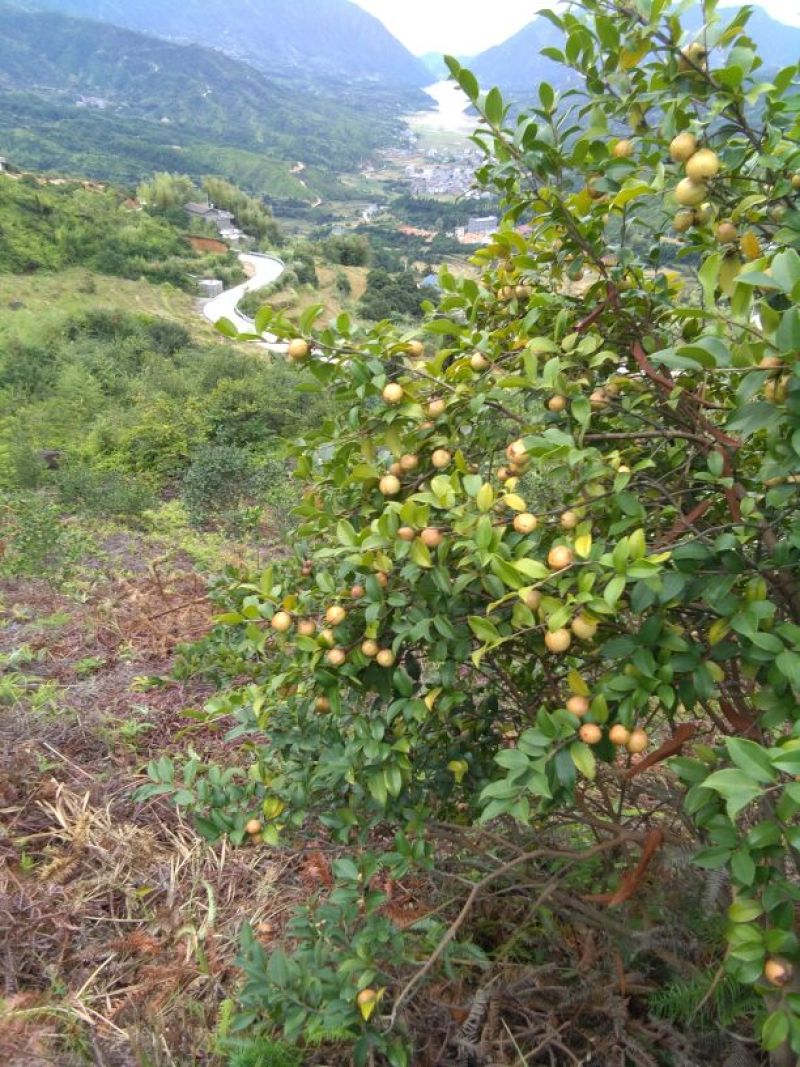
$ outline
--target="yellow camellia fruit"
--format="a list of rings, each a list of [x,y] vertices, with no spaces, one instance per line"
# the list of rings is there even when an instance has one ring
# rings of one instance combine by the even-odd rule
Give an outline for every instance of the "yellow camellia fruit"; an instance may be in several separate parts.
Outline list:
[[[352,586],[350,590],[350,594],[353,599],[360,599],[364,596],[366,591],[364,585],[357,583]]]
[[[506,455],[511,463],[518,463],[527,458],[527,449],[522,439],[518,439],[506,447]]]
[[[412,527],[406,526],[402,526],[397,530],[397,535],[400,540],[407,542],[413,541],[416,535],[415,531]]]
[[[634,148],[633,143],[630,139],[621,139],[616,142],[612,149],[612,155],[616,158],[625,158],[630,157],[633,153]]]
[[[262,829],[262,825],[260,821],[254,818],[248,821],[245,826],[245,831],[247,834],[252,836],[260,833]]]
[[[404,391],[401,385],[397,383],[389,383],[384,388],[382,392],[383,399],[387,404],[394,405],[399,404],[403,399],[404,395]]]
[[[610,741],[617,747],[625,747],[628,745],[631,735],[629,730],[623,725],[618,723],[611,727],[609,734]]]
[[[561,395],[555,395],[549,399],[547,406],[550,411],[556,413],[562,412],[567,407],[567,398]]]
[[[331,605],[326,611],[325,616],[326,622],[332,626],[337,626],[344,622],[347,616],[345,609],[339,605]]]
[[[335,642],[335,636],[332,630],[328,628],[323,628],[319,634],[319,641],[324,645],[331,648]]]
[[[309,619],[301,619],[297,625],[297,631],[299,635],[308,637],[313,636],[316,631],[316,625],[314,621]]]
[[[607,406],[608,402],[608,395],[604,389],[593,390],[589,398],[590,405],[594,410],[599,410]]]
[[[547,558],[548,566],[554,570],[561,570],[571,565],[574,558],[572,550],[568,546],[562,545],[555,545],[550,550]]]
[[[716,237],[719,243],[725,245],[732,245],[736,243],[738,239],[738,231],[734,223],[728,220],[724,220],[716,226]]]
[[[579,735],[582,741],[589,745],[597,745],[602,739],[602,730],[597,724],[591,723],[587,723],[582,725],[579,731]]]
[[[394,653],[389,649],[381,649],[376,656],[376,661],[381,667],[388,668],[394,665],[395,661]]]
[[[401,456],[399,463],[401,470],[405,472],[408,472],[415,469],[419,463],[418,455],[409,453]]]
[[[710,149],[704,148],[694,153],[686,163],[685,168],[687,176],[693,181],[701,182],[714,177],[720,172],[720,160],[716,153]]]
[[[571,633],[567,630],[562,628],[554,631],[548,631],[545,635],[544,641],[548,650],[554,653],[563,653],[568,649],[571,643]]]
[[[681,180],[676,187],[674,191],[675,197],[680,204],[684,206],[691,207],[698,206],[706,199],[708,191],[707,185],[703,182],[698,182],[688,177]]]
[[[310,356],[310,348],[307,342],[301,338],[295,338],[288,343],[287,354],[291,360],[297,362],[305,362]]]
[[[368,1022],[375,1010],[380,999],[380,995],[375,989],[367,988],[358,993],[356,1000],[359,1011],[365,1022]]]
[[[690,159],[693,154],[697,151],[697,141],[695,136],[686,130],[674,137],[670,143],[669,152],[672,159],[676,162],[684,163]]]
[[[346,652],[340,648],[332,648],[326,655],[326,659],[329,664],[334,667],[342,666],[346,660]]]
[[[442,469],[447,466],[448,466],[452,458],[450,452],[445,449],[436,449],[431,456],[431,461],[433,466],[438,469]]]
[[[693,211],[683,210],[676,213],[673,218],[673,229],[679,233],[683,233],[689,230],[695,223],[695,215]]]
[[[424,354],[424,347],[423,343],[417,340],[415,340],[408,342],[406,349],[407,353],[414,359],[420,359]]]
[[[780,958],[769,958],[764,965],[764,978],[772,985],[778,987],[786,986],[792,979],[794,975],[794,969],[791,963],[787,960]]]
[[[590,708],[590,702],[587,697],[578,695],[572,695],[566,702],[565,708],[572,714],[579,717],[587,714]]]
[[[379,486],[379,490],[383,496],[393,496],[398,494],[401,489],[401,484],[396,475],[390,474],[380,479]]]
[[[446,408],[446,402],[440,398],[435,398],[428,402],[426,411],[430,418],[436,418],[445,412]]]
[[[597,632],[598,624],[584,615],[580,615],[572,620],[571,625],[572,632],[579,640],[588,641],[593,639]]]
[[[648,736],[644,729],[636,728],[631,732],[626,746],[629,752],[633,754],[640,754],[648,747]]]
[[[361,643],[361,650],[363,654],[369,658],[374,658],[378,653],[380,649],[378,644],[375,640],[367,639]]]
[[[292,620],[290,615],[284,611],[277,611],[270,622],[273,629],[280,633],[286,633],[292,627]]]
[[[329,699],[323,696],[315,698],[314,706],[316,713],[323,714],[330,712],[331,706]]]
[[[568,510],[563,512],[560,519],[560,523],[563,529],[567,530],[571,530],[578,526],[580,520],[578,514],[572,510]]]
[[[480,372],[488,368],[490,364],[487,358],[481,352],[474,352],[470,358],[470,365],[473,371]]]
[[[513,520],[513,527],[518,533],[526,535],[531,533],[538,527],[538,518],[529,512],[523,512],[515,516]]]
[[[430,527],[422,530],[419,536],[421,541],[429,548],[434,548],[439,546],[444,540],[442,532],[435,528]]]

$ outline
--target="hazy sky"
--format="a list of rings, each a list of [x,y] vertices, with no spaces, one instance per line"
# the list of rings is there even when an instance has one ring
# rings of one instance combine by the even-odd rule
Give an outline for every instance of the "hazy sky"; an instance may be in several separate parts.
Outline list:
[[[437,51],[472,56],[506,39],[530,22],[539,7],[556,5],[542,0],[501,0],[492,4],[486,0],[353,0],[378,18],[413,52],[419,54],[430,51]],[[784,22],[800,25],[800,0],[761,0],[761,5],[774,17]]]

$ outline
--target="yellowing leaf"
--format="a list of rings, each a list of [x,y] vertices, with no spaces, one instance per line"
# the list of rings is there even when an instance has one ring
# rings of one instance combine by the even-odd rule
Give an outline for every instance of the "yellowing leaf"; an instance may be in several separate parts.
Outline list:
[[[292,594],[287,596],[282,602],[282,607],[287,611],[293,611],[297,607],[298,599],[296,595]]]
[[[263,802],[262,807],[263,813],[266,818],[270,820],[278,818],[285,809],[285,805],[278,797],[266,797]]]
[[[438,687],[429,691],[424,698],[424,702],[429,711],[432,711],[436,702],[442,691],[442,687]]]
[[[576,538],[574,546],[575,553],[580,559],[587,559],[591,551],[592,543],[592,537],[590,533],[586,533]]]
[[[493,506],[495,498],[495,494],[492,486],[488,483],[484,483],[479,490],[477,494],[476,501],[479,510],[484,513],[489,511]]]
[[[468,765],[466,761],[462,760],[452,760],[447,765],[448,769],[453,775],[457,783],[461,783],[468,769]]]
[[[570,690],[573,694],[580,696],[589,696],[590,692],[589,687],[578,672],[573,668],[568,672],[567,679],[567,683]]]
[[[519,512],[524,512],[527,506],[526,503],[522,497],[513,493],[507,493],[503,498],[503,503],[512,510]]]
[[[724,669],[717,663],[712,661],[706,661],[705,665],[715,682],[720,683],[724,681],[725,677]]]
[[[647,53],[650,47],[650,42],[645,36],[634,48],[628,49],[620,49],[619,60],[620,69],[626,71],[631,70],[638,65],[640,61]]]
[[[720,618],[715,621],[710,627],[708,631],[708,639],[710,644],[714,645],[720,642],[730,631],[730,627],[726,619]]]

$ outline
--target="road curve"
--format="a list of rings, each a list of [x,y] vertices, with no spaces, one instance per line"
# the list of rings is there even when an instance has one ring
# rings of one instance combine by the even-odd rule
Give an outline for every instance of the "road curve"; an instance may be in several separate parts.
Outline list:
[[[205,302],[202,308],[203,315],[213,324],[224,318],[232,322],[239,332],[252,333],[254,328],[253,321],[240,313],[238,309],[238,304],[248,292],[260,289],[276,281],[286,269],[284,263],[275,256],[259,253],[240,253],[238,257],[241,264],[245,267],[249,266],[253,272],[246,282],[227,290],[220,295]],[[275,351],[284,351],[286,346],[276,342],[275,336],[264,334],[264,344]]]

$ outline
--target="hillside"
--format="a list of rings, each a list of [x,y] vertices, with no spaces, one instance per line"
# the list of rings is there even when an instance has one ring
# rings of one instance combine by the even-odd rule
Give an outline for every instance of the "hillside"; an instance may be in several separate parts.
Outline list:
[[[39,0],[38,6],[95,19],[173,39],[201,43],[245,59],[267,71],[296,69],[303,72],[345,77],[379,79],[391,85],[420,87],[426,84],[427,73],[423,65],[372,16],[347,0],[246,0],[232,5],[224,0],[185,0],[179,4],[168,4],[158,0],[139,0],[134,5],[122,0]]]
[[[539,82],[547,81],[558,87],[576,83],[577,76],[549,58],[541,55],[541,49],[548,47],[563,48],[563,34],[547,18],[537,17],[511,38],[469,60],[467,64],[485,87],[496,85],[509,90],[527,90],[534,93]],[[800,55],[800,28],[785,25],[772,18],[762,8],[754,7],[747,28],[765,62],[766,69],[774,70],[797,62]],[[694,16],[694,24],[699,26],[697,12],[693,11],[686,21],[686,26],[691,30]],[[723,9],[720,13],[723,19],[729,20],[734,14],[733,10]]]
[[[257,171],[265,159],[275,161],[283,190],[275,189],[275,174],[267,172],[251,187],[272,190],[278,195],[309,195],[300,182],[289,178],[289,168],[298,159],[322,169],[349,168],[390,136],[392,123],[318,88],[278,81],[213,49],[172,43],[102,23],[51,13],[33,13],[0,3],[0,135],[4,154],[24,165],[134,181],[150,170],[162,168],[183,170],[192,175],[216,170],[237,181],[248,181],[243,171],[251,164]],[[253,154],[252,161],[230,157],[232,150]]]

